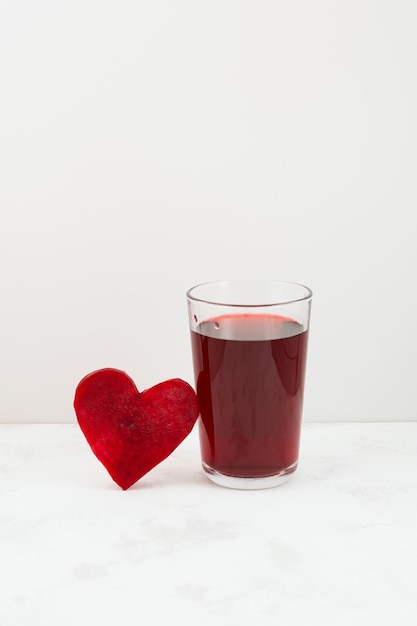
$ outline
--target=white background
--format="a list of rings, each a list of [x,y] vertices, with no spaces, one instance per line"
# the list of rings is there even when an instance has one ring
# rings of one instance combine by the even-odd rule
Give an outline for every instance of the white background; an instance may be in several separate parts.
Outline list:
[[[74,422],[72,403],[76,385],[86,373],[106,365],[128,371],[141,390],[167,378],[180,377],[193,383],[185,295],[186,289],[197,282],[234,277],[269,277],[304,282],[314,291],[304,418],[308,420],[413,420],[417,418],[416,254],[414,217],[417,197],[417,4],[412,0],[185,1],[97,0],[0,0],[0,422]]]

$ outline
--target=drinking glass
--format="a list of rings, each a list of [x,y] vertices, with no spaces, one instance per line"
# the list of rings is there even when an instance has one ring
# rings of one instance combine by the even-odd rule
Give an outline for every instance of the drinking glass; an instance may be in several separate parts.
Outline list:
[[[217,485],[241,489],[256,489],[276,486],[286,481],[297,468],[298,462],[308,337],[312,291],[303,285],[283,281],[245,279],[213,282],[196,285],[187,291],[187,298],[196,391],[200,408],[199,431],[202,465],[207,476]]]

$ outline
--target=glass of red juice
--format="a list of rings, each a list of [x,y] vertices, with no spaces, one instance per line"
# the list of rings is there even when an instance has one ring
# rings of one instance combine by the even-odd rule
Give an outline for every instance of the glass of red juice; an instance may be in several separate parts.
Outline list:
[[[246,279],[240,280],[211,282],[195,286],[188,290],[187,295],[195,383],[200,409],[199,430],[202,465],[206,474],[213,482],[222,486],[241,489],[258,489],[276,486],[286,481],[297,468],[298,462],[309,324],[312,293],[310,289],[302,285],[283,281]]]

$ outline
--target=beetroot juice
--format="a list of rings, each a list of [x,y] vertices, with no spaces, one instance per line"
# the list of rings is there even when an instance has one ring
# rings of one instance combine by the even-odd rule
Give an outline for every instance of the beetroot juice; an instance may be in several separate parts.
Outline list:
[[[199,324],[191,333],[196,387],[200,410],[199,424],[202,461],[206,471],[242,478],[260,478],[290,473],[296,469],[298,458],[308,331],[300,324],[288,318],[276,315],[252,314],[232,314],[212,318]]]

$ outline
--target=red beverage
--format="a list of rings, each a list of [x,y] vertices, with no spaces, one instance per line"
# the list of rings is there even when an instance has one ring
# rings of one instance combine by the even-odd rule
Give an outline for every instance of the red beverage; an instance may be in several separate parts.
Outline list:
[[[296,469],[298,459],[308,332],[298,323],[290,319],[274,315],[226,315],[208,320],[198,325],[197,332],[191,332],[196,386],[200,409],[199,423],[202,460],[207,469],[229,476],[247,478],[257,478],[289,473]]]

